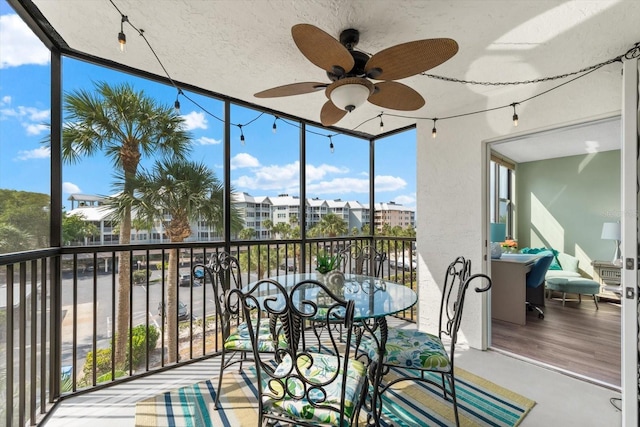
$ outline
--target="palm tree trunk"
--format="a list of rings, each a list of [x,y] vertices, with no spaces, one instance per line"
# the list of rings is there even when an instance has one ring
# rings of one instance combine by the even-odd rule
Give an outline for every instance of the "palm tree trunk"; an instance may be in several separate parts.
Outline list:
[[[118,270],[118,293],[116,318],[116,336],[114,337],[115,359],[116,368],[124,368],[126,361],[126,357],[128,345],[128,334],[130,314],[130,276],[131,264],[130,251],[120,252]],[[127,209],[122,219],[120,226],[119,240],[120,244],[129,244],[131,231],[131,210]]]
[[[167,334],[166,332],[167,341],[167,351],[168,363],[173,363],[178,361],[178,337],[179,333],[178,328],[177,310],[178,302],[177,282],[178,274],[178,249],[169,249],[167,296],[166,304]]]

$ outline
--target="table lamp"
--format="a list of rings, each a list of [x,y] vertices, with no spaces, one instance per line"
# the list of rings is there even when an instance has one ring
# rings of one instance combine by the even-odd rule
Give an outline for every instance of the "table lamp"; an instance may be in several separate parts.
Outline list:
[[[620,248],[621,230],[619,222],[604,222],[602,230],[601,239],[606,240],[615,240],[615,249],[614,256],[612,262],[615,265],[621,265],[621,253]]]
[[[505,241],[506,235],[506,223],[491,223],[490,226],[491,255],[491,259],[499,259],[502,254],[502,250],[501,243]]]

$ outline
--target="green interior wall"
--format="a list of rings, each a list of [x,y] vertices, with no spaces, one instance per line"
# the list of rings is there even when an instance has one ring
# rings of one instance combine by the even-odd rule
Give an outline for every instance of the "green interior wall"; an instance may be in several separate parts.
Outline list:
[[[621,212],[620,184],[621,180],[620,150],[523,163],[518,164],[516,168],[516,201],[515,210],[518,247],[550,247],[575,256],[580,260],[580,269],[588,274],[592,274],[591,261],[596,260],[610,261],[614,255],[615,242],[601,239],[602,226],[603,222],[615,222],[620,220]]]

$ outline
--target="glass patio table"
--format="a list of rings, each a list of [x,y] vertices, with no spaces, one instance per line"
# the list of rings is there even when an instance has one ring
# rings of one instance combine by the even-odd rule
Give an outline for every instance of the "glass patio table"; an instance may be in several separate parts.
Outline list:
[[[384,358],[388,328],[386,317],[410,308],[417,303],[417,294],[410,287],[391,281],[375,277],[353,274],[346,274],[341,294],[343,294],[346,300],[353,300],[355,304],[354,317],[354,324],[362,328],[372,337],[372,341],[376,343],[378,354],[377,360],[370,361],[369,368],[369,375],[372,387],[371,399],[368,403],[367,409],[369,414],[368,425],[379,425],[382,411],[382,403],[378,394],[378,390],[383,374],[383,365],[380,361]],[[318,274],[313,273],[293,273],[269,277],[269,279],[278,282],[289,291],[298,283],[304,280],[318,280]],[[246,285],[244,289],[251,289],[258,281]],[[310,299],[314,296],[310,295]]]

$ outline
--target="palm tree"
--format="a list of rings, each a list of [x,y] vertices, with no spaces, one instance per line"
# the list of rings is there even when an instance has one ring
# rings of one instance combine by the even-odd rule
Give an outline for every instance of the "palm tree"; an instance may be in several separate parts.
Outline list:
[[[332,213],[328,213],[322,217],[316,226],[322,235],[330,237],[335,237],[344,235],[348,233],[348,225],[343,219]]]
[[[108,199],[108,205],[115,208],[116,215],[120,217],[124,211],[134,209],[137,217],[146,222],[157,220],[162,221],[164,229],[171,242],[182,242],[192,234],[190,222],[202,220],[219,229],[224,228],[224,184],[216,178],[215,173],[202,163],[167,158],[161,161],[156,162],[151,171],[141,170],[133,181],[136,190],[133,195],[123,192]],[[177,317],[178,291],[178,248],[169,249],[167,299],[167,330],[168,362],[176,362],[178,353],[178,321]],[[231,226],[233,231],[239,231],[242,226],[242,220],[237,210],[231,210]]]
[[[239,232],[238,237],[241,240],[252,240],[255,236],[255,229],[251,228],[244,228]]]
[[[0,253],[6,253],[24,251],[31,249],[29,243],[32,237],[29,233],[10,224],[4,223],[0,223]]]
[[[95,86],[95,92],[80,89],[64,95],[65,122],[62,135],[62,157],[65,162],[76,163],[84,156],[90,157],[102,152],[111,162],[124,179],[122,193],[128,197],[133,197],[135,188],[133,182],[142,156],[152,157],[157,155],[170,156],[176,159],[183,159],[190,149],[190,137],[183,127],[183,120],[172,107],[160,105],[142,91],[136,92],[132,86],[126,83],[112,86],[105,82],[97,82]],[[119,255],[118,298],[116,325],[116,336],[114,340],[115,361],[118,366],[122,366],[126,358],[128,327],[130,314],[129,305],[131,260],[128,252],[124,251]],[[131,231],[131,210],[127,208],[119,212],[118,221],[120,225],[119,240],[120,244],[129,244]]]
[[[277,257],[278,253],[275,249],[269,250],[268,245],[254,245],[249,248],[249,250],[240,254],[239,259],[240,266],[242,270],[257,273],[258,280],[265,278],[268,272],[278,267],[277,266]]]

